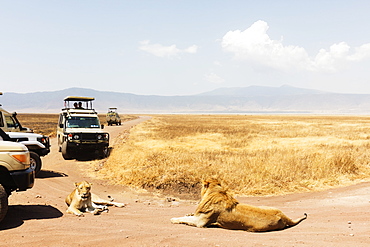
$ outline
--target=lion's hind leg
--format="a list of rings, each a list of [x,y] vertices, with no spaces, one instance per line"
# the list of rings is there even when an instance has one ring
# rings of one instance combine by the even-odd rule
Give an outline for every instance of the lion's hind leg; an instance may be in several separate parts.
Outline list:
[[[95,215],[99,215],[103,210],[102,210],[98,208],[92,208],[94,207],[90,208],[86,208],[86,212],[88,212]]]
[[[96,209],[98,209],[100,211],[108,211],[109,210],[107,206],[105,205],[95,204],[97,203],[92,202],[92,206]]]
[[[192,216],[187,216],[176,218],[172,218],[171,221],[174,224],[185,224],[190,226],[201,227],[205,227],[210,223],[208,219],[203,215],[196,215],[198,216],[190,215]]]
[[[94,207],[93,203],[90,201],[86,204],[86,208],[85,211],[91,213],[95,215],[99,215],[103,210],[104,212],[104,210],[100,208]]]
[[[114,199],[110,200],[111,201],[107,200],[101,198],[97,195],[93,193],[92,194],[92,202],[96,205],[105,205],[109,206],[124,207],[127,205],[123,203],[113,202]]]

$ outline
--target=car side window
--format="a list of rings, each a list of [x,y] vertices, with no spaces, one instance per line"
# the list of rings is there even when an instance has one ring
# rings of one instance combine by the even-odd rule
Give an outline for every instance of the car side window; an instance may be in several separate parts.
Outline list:
[[[5,116],[5,118],[7,125],[9,128],[13,128],[17,127],[16,123],[12,117],[10,116]]]

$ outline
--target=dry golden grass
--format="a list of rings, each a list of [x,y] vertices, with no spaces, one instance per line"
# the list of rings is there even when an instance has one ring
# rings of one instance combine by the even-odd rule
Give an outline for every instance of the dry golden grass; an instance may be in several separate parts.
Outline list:
[[[228,183],[229,187],[238,194],[251,195],[267,195],[319,190],[335,186],[342,186],[370,177],[370,117],[360,116],[279,116],[170,115],[166,116],[157,116],[131,129],[129,138],[125,132],[121,144],[116,146],[97,174],[100,177],[109,179],[117,183],[139,188],[199,194],[200,181],[211,176],[216,176]]]
[[[43,135],[52,136],[56,136],[56,131],[58,120],[58,114],[34,114],[18,113],[17,117],[20,123],[21,123],[23,127],[27,127],[33,129],[34,133],[43,134]]]

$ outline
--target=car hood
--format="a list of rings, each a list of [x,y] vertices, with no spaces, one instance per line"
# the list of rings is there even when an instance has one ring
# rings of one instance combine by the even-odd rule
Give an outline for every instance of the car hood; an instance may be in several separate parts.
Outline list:
[[[11,137],[11,138],[32,137],[43,137],[42,135],[34,133],[18,132],[7,132],[5,133]]]
[[[14,142],[6,141],[0,141],[0,151],[6,151],[13,152],[26,151],[28,150],[26,146],[22,144]]]
[[[105,133],[102,129],[98,129],[97,127],[97,129],[83,128],[66,128],[65,132],[68,133]]]

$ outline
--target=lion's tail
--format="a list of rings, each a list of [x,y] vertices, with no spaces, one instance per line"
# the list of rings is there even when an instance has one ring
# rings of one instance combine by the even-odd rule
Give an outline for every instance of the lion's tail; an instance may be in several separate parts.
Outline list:
[[[295,220],[292,220],[288,218],[286,224],[287,228],[294,226],[298,224],[304,220],[307,219],[307,215],[308,214],[304,213],[304,216]]]

